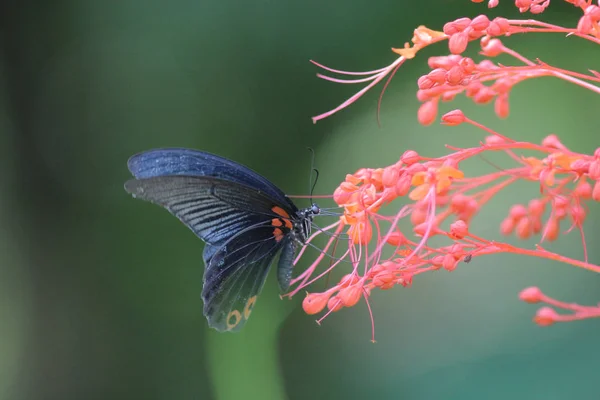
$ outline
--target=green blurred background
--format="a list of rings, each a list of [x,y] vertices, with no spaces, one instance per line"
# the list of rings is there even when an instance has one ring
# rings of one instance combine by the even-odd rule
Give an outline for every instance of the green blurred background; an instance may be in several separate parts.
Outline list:
[[[416,78],[427,72],[426,57],[447,52],[445,44],[425,52],[400,70],[383,100],[381,129],[375,122],[378,88],[347,110],[313,126],[310,117],[330,109],[358,89],[317,80],[311,58],[337,69],[364,70],[382,67],[395,59],[390,50],[409,40],[418,23],[439,29],[447,20],[489,12],[484,4],[473,4],[466,0],[399,1],[385,0],[322,1],[150,0],[33,2],[5,0],[0,7],[2,51],[0,77],[0,399],[366,399],[598,399],[598,320],[540,328],[530,322],[536,308],[519,302],[517,295],[524,286],[537,285],[560,299],[594,305],[600,297],[600,282],[594,274],[551,262],[512,256],[477,258],[451,274],[444,272],[419,277],[412,288],[373,293],[377,343],[371,343],[369,318],[364,304],[335,314],[319,327],[300,307],[301,296],[291,301],[281,301],[272,275],[249,323],[240,334],[220,334],[209,329],[201,313],[202,244],[192,233],[159,207],[133,200],[123,191],[127,158],[136,152],[160,146],[184,146],[215,152],[241,162],[262,173],[288,193],[307,194],[310,157],[305,146],[315,147],[321,176],[316,192],[330,194],[343,177],[361,167],[378,167],[394,163],[407,147],[432,156],[444,154],[444,143],[462,146],[476,145],[483,133],[468,127],[424,127],[417,124]],[[462,98],[442,109],[462,108],[471,116],[511,136],[534,141],[555,132],[573,149],[591,153],[599,144],[597,132],[598,97],[554,79],[527,82],[513,90],[510,119],[498,121],[491,106],[479,107]],[[579,70],[600,69],[600,54],[589,43],[559,35],[510,37],[506,42],[529,57]],[[524,201],[536,194],[536,188],[507,190],[477,219],[476,232],[490,239],[498,238],[498,224],[518,195]],[[600,263],[598,206],[586,223],[591,262]],[[556,2],[544,18],[574,27],[579,16],[571,7]],[[582,257],[580,238],[574,233],[550,247],[572,257]],[[487,14],[516,16],[512,1]],[[305,257],[299,268],[307,266],[314,254]]]

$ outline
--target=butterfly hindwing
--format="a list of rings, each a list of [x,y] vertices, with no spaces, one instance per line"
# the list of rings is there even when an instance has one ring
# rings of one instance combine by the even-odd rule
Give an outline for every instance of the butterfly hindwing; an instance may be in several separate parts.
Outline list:
[[[208,320],[210,326],[220,331],[238,331],[243,327],[250,315],[265,282],[270,266],[281,247],[284,239],[279,240],[273,234],[273,228],[268,226],[261,226],[252,228],[235,236],[214,253],[206,265],[202,295],[204,306],[203,312]]]

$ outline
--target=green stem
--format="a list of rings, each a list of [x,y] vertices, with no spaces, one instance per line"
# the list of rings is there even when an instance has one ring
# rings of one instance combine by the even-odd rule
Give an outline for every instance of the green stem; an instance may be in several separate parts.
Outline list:
[[[278,299],[271,301],[264,301],[276,296],[275,291],[267,290],[262,295],[263,300],[254,311],[252,316],[240,333],[222,333],[212,330],[207,335],[206,344],[215,399],[220,400],[258,399],[265,400],[287,400],[284,383],[280,371],[278,352],[278,334],[281,323],[287,316],[286,306],[285,302]]]

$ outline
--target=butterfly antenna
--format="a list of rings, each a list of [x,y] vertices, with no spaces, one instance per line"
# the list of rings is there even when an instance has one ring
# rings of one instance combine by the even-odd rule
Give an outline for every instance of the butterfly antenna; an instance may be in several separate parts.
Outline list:
[[[312,205],[313,199],[313,193],[317,183],[319,176],[319,170],[315,168],[313,168],[311,172],[311,175],[314,171],[316,175],[315,178],[315,179],[311,188],[310,195],[310,199]]]
[[[315,151],[311,147],[307,147],[307,148],[311,153],[312,157],[311,158],[311,171],[309,177],[310,199],[311,206],[313,203],[313,193],[317,183],[319,176],[319,170],[314,167],[315,163]],[[313,173],[317,174],[316,175],[314,181],[313,180]]]

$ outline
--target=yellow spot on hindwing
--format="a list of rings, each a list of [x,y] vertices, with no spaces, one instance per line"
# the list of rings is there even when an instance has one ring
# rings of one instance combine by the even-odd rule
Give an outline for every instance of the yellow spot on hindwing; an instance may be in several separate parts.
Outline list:
[[[250,297],[246,303],[244,310],[244,318],[247,319],[248,319],[253,309],[255,303],[257,299],[257,295]]]
[[[237,310],[233,310],[228,313],[226,321],[227,327],[230,330],[234,328],[240,323],[241,319],[241,313]]]

